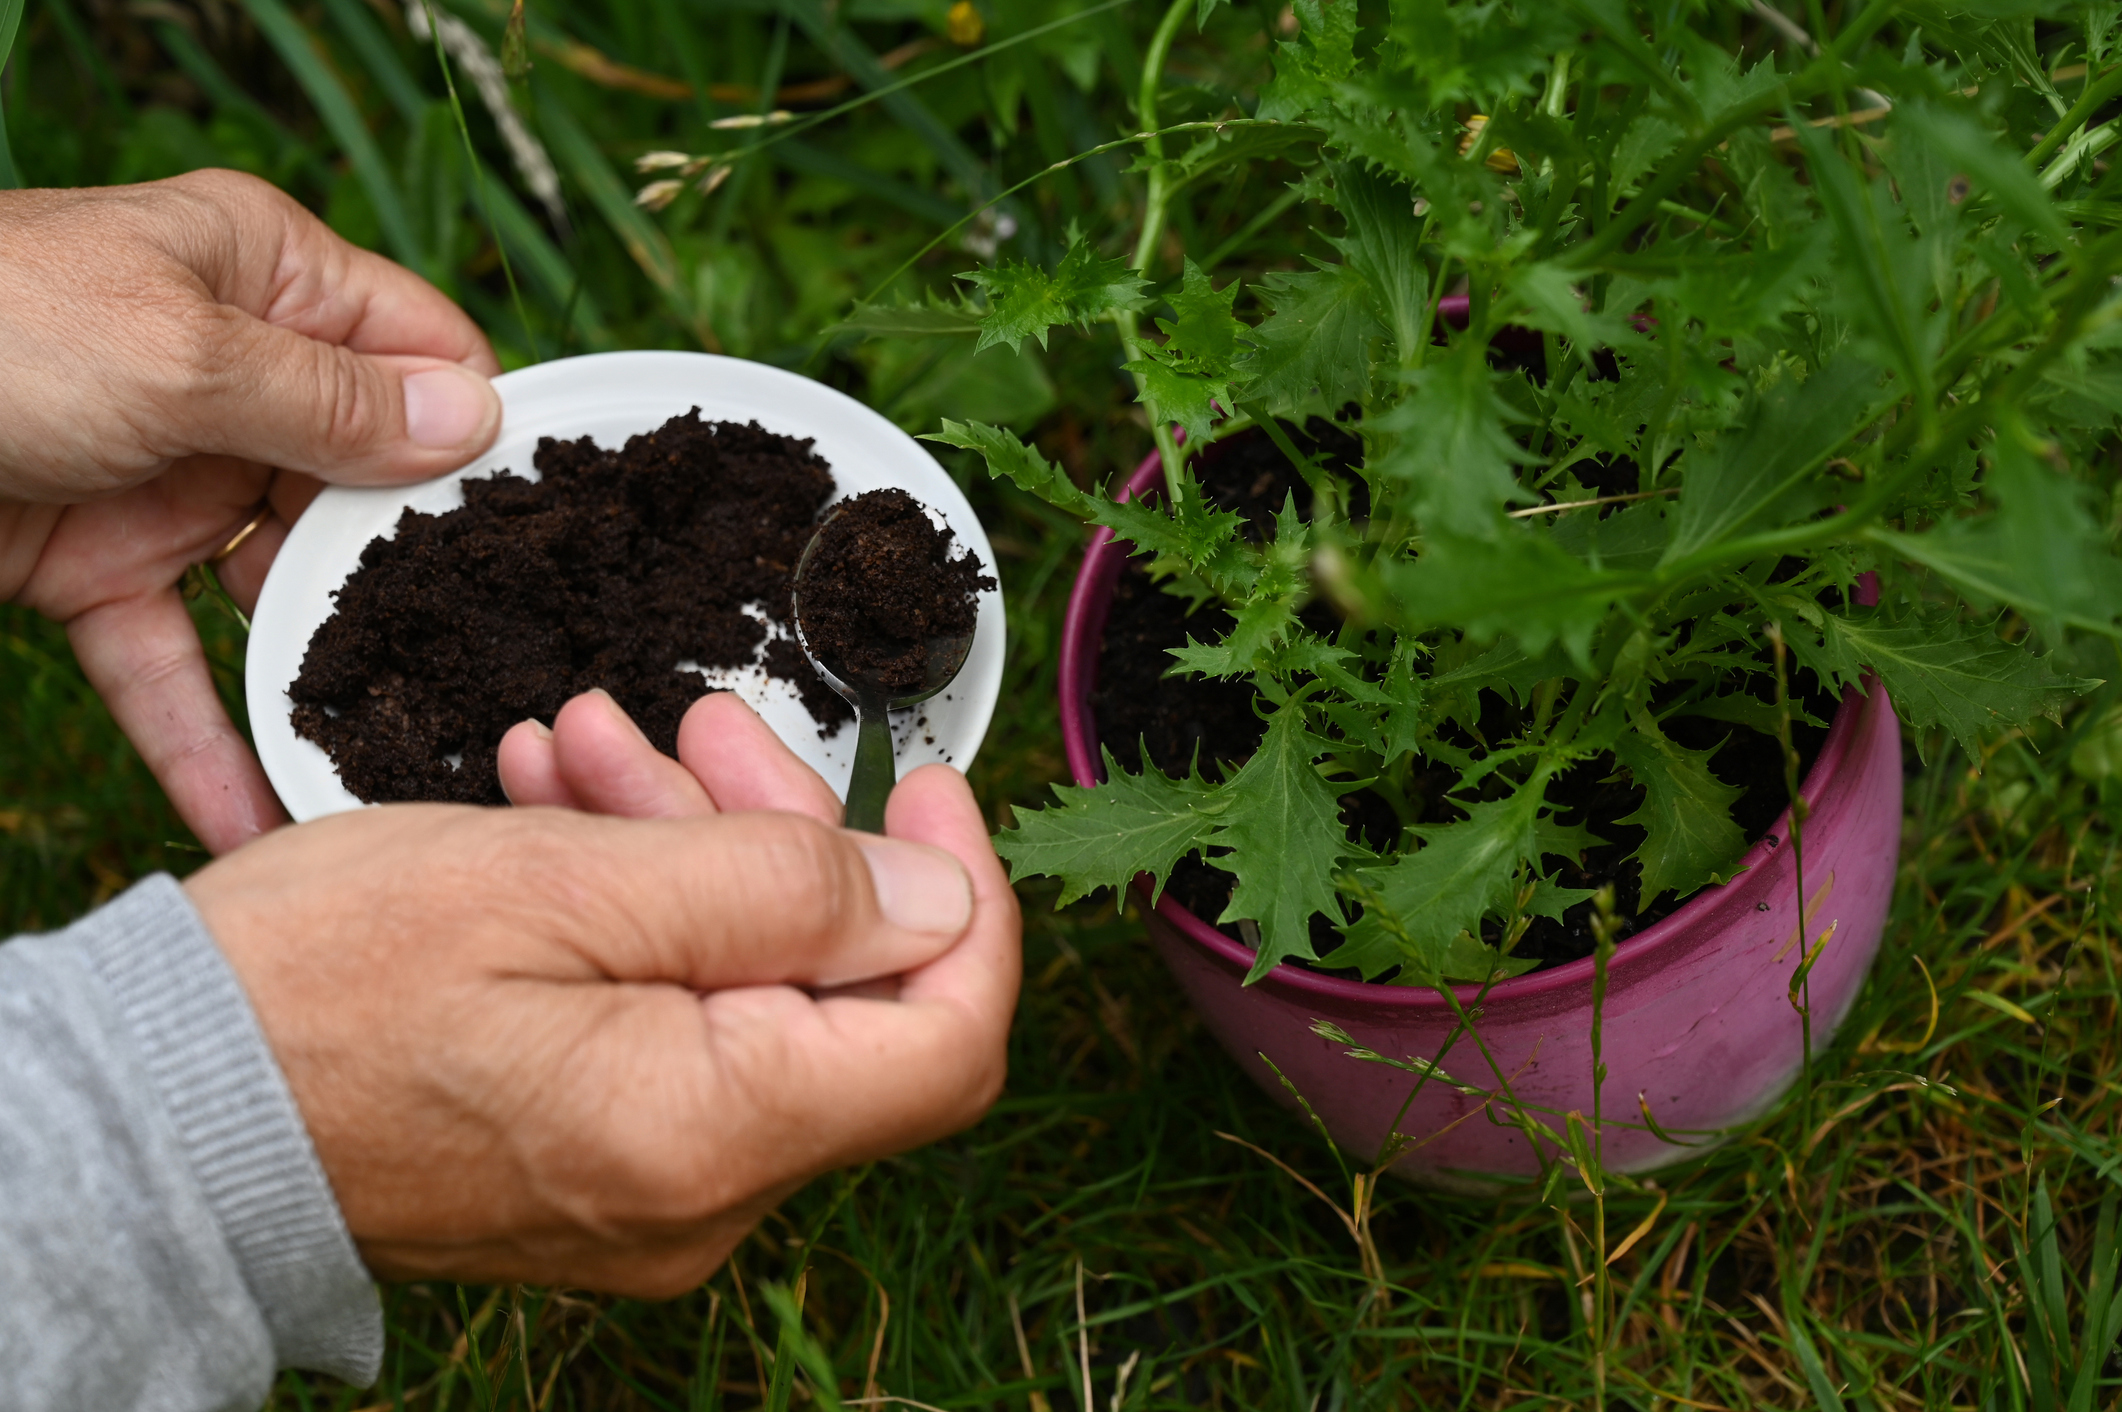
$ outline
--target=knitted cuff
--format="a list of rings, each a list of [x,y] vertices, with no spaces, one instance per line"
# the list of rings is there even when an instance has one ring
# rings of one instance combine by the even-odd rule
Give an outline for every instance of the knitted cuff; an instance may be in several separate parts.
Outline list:
[[[278,1365],[324,1372],[363,1387],[373,1383],[382,1365],[383,1329],[375,1288],[362,1264],[296,1105],[242,987],[182,889],[167,875],[145,880],[108,905],[90,958],[117,1005],[272,1338]]]

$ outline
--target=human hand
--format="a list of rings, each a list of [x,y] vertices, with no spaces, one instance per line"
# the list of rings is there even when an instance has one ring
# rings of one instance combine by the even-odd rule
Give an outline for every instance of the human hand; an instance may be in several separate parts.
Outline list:
[[[414,274],[344,241],[274,187],[232,172],[199,172],[167,181],[103,190],[0,192],[0,600],[18,599],[64,624],[86,674],[202,843],[219,853],[286,819],[262,771],[223,710],[176,585],[186,567],[209,558],[257,515],[265,516],[217,570],[232,596],[248,612],[288,528],[325,481],[364,485],[422,479],[459,467],[490,444],[499,427],[500,404],[486,378],[500,369],[484,337],[458,307]]]
[[[556,809],[392,806],[349,813],[268,836],[197,873],[185,884],[244,985],[292,1089],[363,1256],[379,1277],[565,1283],[648,1297],[681,1293],[707,1276],[766,1211],[814,1174],[930,1141],[974,1121],[999,1092],[1019,968],[1018,909],[961,775],[930,765],[899,782],[882,838],[841,831],[802,813],[726,812],[627,820]],[[761,752],[763,725],[732,697],[712,697],[687,717],[697,807],[743,809],[748,790],[777,794],[837,815],[837,801],[783,747]],[[562,755],[589,741],[594,697],[555,721]],[[894,1000],[853,992],[898,976]]]
[[[552,806],[637,818],[682,818],[728,811],[769,810],[798,813],[837,828],[843,817],[842,803],[829,787],[735,693],[716,691],[697,700],[679,724],[676,761],[656,750],[610,694],[595,689],[566,702],[549,728],[528,719],[512,728],[498,744],[497,763],[503,790],[515,806]]]

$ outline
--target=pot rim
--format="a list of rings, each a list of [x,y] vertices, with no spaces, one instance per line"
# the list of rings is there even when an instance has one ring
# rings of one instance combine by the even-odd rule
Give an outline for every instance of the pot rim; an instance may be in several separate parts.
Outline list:
[[[1094,528],[1071,590],[1064,617],[1058,673],[1059,706],[1065,751],[1074,783],[1087,787],[1102,783],[1095,723],[1089,703],[1113,587],[1130,553],[1116,542],[1112,529]],[[1657,953],[1680,941],[1701,918],[1728,900],[1727,889],[1762,880],[1761,866],[1779,855],[1767,837],[1788,837],[1788,807],[1765,836],[1748,849],[1730,883],[1704,888],[1672,913],[1619,944],[1608,966],[1608,975],[1654,963]],[[1355,1001],[1412,1012],[1450,1011],[1450,1003],[1437,988],[1342,979],[1283,962],[1258,980],[1258,987],[1320,1000]],[[1870,691],[1846,693],[1832,720],[1827,739],[1798,792],[1814,814],[1873,712],[1884,700],[1875,681]],[[1462,1005],[1479,997],[1487,1004],[1533,999],[1591,985],[1595,971],[1595,958],[1587,957],[1495,982],[1486,987],[1462,983],[1452,987]],[[1257,952],[1219,931],[1167,893],[1155,900],[1155,911],[1193,944],[1242,974],[1250,970]],[[1124,503],[1161,480],[1161,457],[1153,450],[1137,467],[1114,498]],[[1140,903],[1150,903],[1146,874],[1130,883]]]

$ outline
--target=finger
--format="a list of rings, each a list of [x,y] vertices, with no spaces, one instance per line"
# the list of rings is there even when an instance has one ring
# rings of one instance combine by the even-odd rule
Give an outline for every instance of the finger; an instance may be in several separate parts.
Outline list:
[[[936,959],[904,974],[896,1002],[842,995],[813,1001],[787,988],[760,987],[709,994],[704,1000],[721,1118],[737,1126],[723,1152],[756,1154],[752,1177],[765,1182],[882,1156],[955,1132],[979,1118],[999,1093],[1006,1073],[1006,1040],[1019,983],[1021,922],[1016,900],[988,842],[983,821],[961,775],[945,766],[928,766],[902,780],[887,809],[890,834],[945,849],[963,863],[975,889],[973,918],[960,942]]]
[[[501,423],[501,400],[484,375],[459,364],[429,357],[360,352],[269,323],[224,303],[201,312],[193,330],[207,351],[162,408],[157,433],[168,441],[161,453],[210,452],[302,472],[336,484],[385,484],[430,478],[461,466],[492,444]]]
[[[235,551],[213,565],[224,588],[247,616],[254,612],[257,596],[293,525],[325,486],[315,478],[292,472],[274,474],[266,496],[271,513]]]
[[[179,815],[210,852],[221,854],[288,820],[254,755],[231,723],[215,689],[193,624],[177,591],[167,588],[103,603],[71,619],[67,633],[85,674],[171,799]]]
[[[209,561],[218,582],[247,617],[254,613],[257,599],[272,564],[286,540],[291,527],[275,512],[267,511],[241,543],[224,558],[217,557]]]
[[[52,527],[21,596],[23,602],[64,623],[99,604],[153,592],[175,583],[187,567],[209,557],[253,516],[269,475],[263,468],[219,458],[187,458],[157,479],[105,498],[68,507]]]
[[[771,810],[802,814],[837,828],[843,816],[840,800],[813,769],[796,756],[752,708],[733,692],[714,692],[697,701],[682,720],[678,736],[678,758],[723,811]]]
[[[632,818],[677,818],[716,813],[716,805],[700,781],[682,763],[658,752],[613,698],[600,688],[571,699],[558,713],[551,731],[557,774],[579,807],[593,812]]]
[[[497,748],[497,765],[500,785],[511,803],[519,807],[547,806],[570,809],[581,808],[560,773],[553,744],[553,731],[536,720],[524,720],[505,733]]]
[[[511,834],[497,850],[509,866],[510,887],[501,890],[527,909],[522,926],[535,934],[555,935],[564,948],[549,955],[552,977],[563,981],[609,979],[707,992],[736,986],[833,986],[894,974],[933,960],[953,946],[973,913],[972,891],[961,863],[943,850],[904,841],[848,834],[788,813],[754,813],[671,820],[626,820],[521,809],[500,817],[512,820]]]
[[[175,190],[203,219],[168,221],[162,231],[173,253],[199,275],[213,298],[301,336],[368,354],[413,355],[458,363],[490,377],[501,370],[488,341],[464,311],[427,281],[402,266],[346,241],[293,199],[264,181],[229,171],[199,171],[160,185]]]

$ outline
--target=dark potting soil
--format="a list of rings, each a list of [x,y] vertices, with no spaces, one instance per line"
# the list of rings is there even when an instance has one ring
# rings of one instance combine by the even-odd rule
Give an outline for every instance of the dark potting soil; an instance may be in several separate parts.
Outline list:
[[[1147,573],[1148,555],[1129,562],[1117,581],[1101,648],[1092,704],[1101,740],[1126,770],[1138,768],[1143,747],[1158,770],[1183,775],[1198,756],[1203,770],[1249,758],[1264,729],[1248,683],[1203,678],[1168,677],[1170,648],[1219,640],[1234,624],[1228,612],[1213,602],[1191,610],[1187,600],[1163,591]],[[1300,510],[1308,510],[1310,492],[1269,437],[1254,431],[1212,445],[1194,465],[1208,501],[1246,516],[1247,538],[1257,543],[1271,537],[1273,519],[1293,493]],[[1315,416],[1304,429],[1284,426],[1297,450],[1339,469],[1350,468],[1361,453],[1361,441],[1333,423]],[[1203,868],[1223,882],[1228,892],[1228,875]],[[1322,604],[1308,611],[1332,617]]]
[[[1126,769],[1138,768],[1142,748],[1156,768],[1179,775],[1194,761],[1233,768],[1251,755],[1264,730],[1249,684],[1162,676],[1171,663],[1168,649],[1217,638],[1232,626],[1229,614],[1213,603],[1195,610],[1151,581],[1141,558],[1119,576],[1091,703],[1101,742]],[[1623,939],[1674,912],[1685,898],[1640,899],[1640,862],[1630,856],[1646,837],[1642,828],[1617,822],[1640,808],[1644,796],[1609,755],[1587,760],[1558,776],[1546,793],[1563,824],[1584,825],[1606,841],[1574,860],[1546,859],[1558,885],[1595,889],[1613,882]],[[1750,842],[1760,839],[1788,805],[1780,747],[1771,737],[1725,722],[1681,716],[1666,721],[1667,734],[1686,749],[1715,749],[1709,768],[1723,782],[1746,790],[1732,812]],[[1268,436],[1243,432],[1205,453],[1198,471],[1208,500],[1246,515],[1258,539],[1292,491],[1303,509],[1309,491]],[[1512,954],[1548,967],[1592,954],[1591,904],[1588,900],[1565,910],[1561,920],[1535,917]],[[1234,877],[1190,855],[1172,870],[1166,891],[1192,912],[1211,923],[1229,903]],[[1402,828],[1397,814],[1381,796],[1361,790],[1341,798],[1342,819],[1375,850],[1394,848]],[[1463,815],[1447,797],[1458,775],[1445,765],[1420,765],[1411,792],[1424,800],[1421,823],[1447,823]],[[1322,445],[1334,465],[1350,466],[1361,453],[1357,438],[1316,417],[1303,433],[1284,427],[1308,456]],[[1518,709],[1494,692],[1483,692],[1480,728],[1485,739],[1506,738],[1520,728]],[[1793,706],[1825,724],[1839,704],[1803,671],[1792,680]],[[1803,777],[1825,742],[1826,727],[1802,724],[1794,710],[1793,735]],[[1312,919],[1314,949],[1324,953],[1340,940],[1325,917]],[[1758,673],[1744,687],[1764,699],[1772,699],[1773,681]],[[1332,626],[1331,608],[1314,602],[1305,615],[1324,614],[1320,627]],[[1220,929],[1240,942],[1248,940],[1234,923]]]
[[[837,507],[820,532],[813,560],[805,572],[800,609],[804,636],[812,651],[838,674],[863,676],[896,697],[918,692],[927,680],[931,643],[971,635],[977,622],[976,594],[997,585],[970,547],[952,558],[953,532],[935,526],[920,503],[903,490],[889,487],[860,495]]]
[[[719,669],[749,665],[770,633],[768,624],[740,610],[754,602],[775,623],[786,623],[792,572],[835,481],[809,443],[746,424],[704,422],[696,408],[614,451],[578,441],[541,440],[533,458],[538,482],[507,473],[463,482],[464,506],[437,516],[405,510],[392,537],[373,540],[336,598],[337,610],[314,634],[291,694],[295,731],[326,749],[351,793],[369,802],[421,800],[503,804],[494,756],[502,734],[527,717],[549,722],[568,698],[597,686],[607,690],[662,752],[674,755],[679,719],[707,687],[681,660]],[[852,714],[792,643],[778,636],[766,646],[764,670],[795,685],[813,716],[829,729]]]

